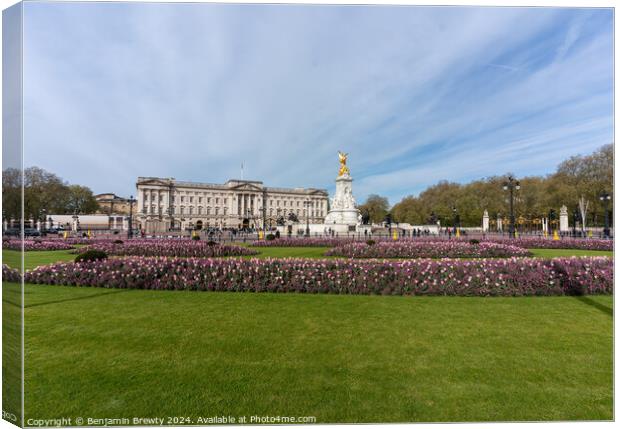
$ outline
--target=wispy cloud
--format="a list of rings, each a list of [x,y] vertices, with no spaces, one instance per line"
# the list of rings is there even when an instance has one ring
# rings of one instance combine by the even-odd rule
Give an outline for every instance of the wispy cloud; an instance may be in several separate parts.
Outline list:
[[[387,195],[392,203],[441,179],[460,181],[512,171],[519,175],[548,173],[566,156],[590,151],[613,140],[612,53],[612,11],[607,10],[524,8],[459,8],[180,4],[107,4],[27,3],[25,18],[25,125],[26,161],[51,170],[71,181],[87,184],[98,192],[132,193],[137,175],[173,176],[180,179],[219,182],[239,175],[240,163],[245,160],[245,175],[275,186],[317,186],[331,188],[337,170],[336,149],[348,151],[358,200],[373,192]]]

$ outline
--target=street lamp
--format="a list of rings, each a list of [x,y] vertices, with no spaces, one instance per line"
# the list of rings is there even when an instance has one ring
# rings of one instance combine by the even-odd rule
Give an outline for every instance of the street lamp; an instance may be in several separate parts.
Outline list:
[[[127,237],[128,239],[132,238],[133,234],[133,223],[132,225],[133,217],[133,205],[136,201],[133,196],[132,194],[129,199],[130,213],[129,212],[128,223],[128,230]]]
[[[515,227],[514,204],[514,190],[520,190],[520,182],[516,180],[511,176],[509,176],[508,181],[504,182],[503,187],[504,191],[509,190],[510,194],[510,217],[509,236],[514,239],[515,236]]]
[[[47,221],[46,216],[46,209],[42,209],[41,212],[41,218],[42,216],[41,223],[41,228],[40,226],[41,232],[40,230],[41,235],[43,235],[46,229],[46,225]]]
[[[312,204],[310,200],[306,200],[305,202],[304,200],[304,206],[306,209],[306,225],[305,236],[308,237],[310,236],[309,221],[310,212],[310,208],[311,204]]]
[[[609,239],[610,235],[609,221],[608,206],[610,199],[611,201],[611,196],[607,191],[606,193],[605,191],[600,194],[599,199],[603,202],[604,208],[604,218],[605,222],[604,231],[604,237]]]
[[[577,207],[576,206],[573,212],[573,237],[576,237],[576,229],[577,223],[579,220],[579,211]]]
[[[454,206],[452,207],[453,215],[453,230],[455,235],[457,233],[457,229],[460,225],[460,217],[458,214],[458,212],[456,206]]]
[[[168,186],[168,212],[170,224],[170,231],[174,230],[175,225],[174,218],[174,206],[175,202],[174,191],[174,186],[172,182],[171,180]]]

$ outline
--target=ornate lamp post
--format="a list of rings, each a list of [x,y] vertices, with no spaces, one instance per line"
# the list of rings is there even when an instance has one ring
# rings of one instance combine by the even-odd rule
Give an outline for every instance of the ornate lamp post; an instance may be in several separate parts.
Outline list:
[[[46,209],[42,209],[41,212],[41,218],[40,223],[41,221],[40,232],[42,236],[45,233],[47,220],[46,213]]]
[[[168,186],[168,212],[170,224],[170,230],[171,232],[174,228],[175,224],[174,223],[174,206],[175,202],[174,191],[174,186],[171,180]]]
[[[573,237],[576,237],[577,233],[576,232],[577,223],[579,220],[579,211],[577,207],[576,206],[573,212],[573,234],[572,232]]]
[[[306,200],[305,202],[304,200],[304,206],[306,209],[306,225],[305,236],[308,237],[310,236],[309,222],[310,210],[311,204],[312,204],[310,200]]]
[[[456,206],[454,206],[452,207],[453,217],[453,233],[455,234],[457,233],[457,229],[460,225],[459,226],[460,221],[460,217],[457,210]]]
[[[128,220],[128,229],[127,238],[129,239],[133,237],[133,223],[132,225],[133,219],[133,205],[136,201],[133,196],[132,194],[129,199],[129,203],[130,209]]]
[[[604,220],[605,224],[604,229],[604,237],[609,239],[610,235],[609,220],[608,206],[610,199],[611,201],[611,196],[607,191],[606,193],[605,191],[600,194],[599,199],[603,202],[604,208]]]
[[[510,209],[510,215],[509,236],[514,239],[515,235],[515,227],[514,204],[514,190],[520,190],[520,183],[511,176],[509,176],[508,181],[504,182],[503,187],[504,191],[508,190],[510,193],[509,201]]]

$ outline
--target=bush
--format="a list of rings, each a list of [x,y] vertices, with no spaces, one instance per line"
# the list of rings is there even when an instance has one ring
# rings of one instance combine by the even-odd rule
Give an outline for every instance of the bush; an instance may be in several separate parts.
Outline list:
[[[266,235],[266,240],[271,241],[276,239],[275,235],[270,233]]]
[[[123,240],[117,239],[112,242],[115,244],[123,244]]]
[[[192,240],[196,241],[200,240],[200,236],[198,235],[193,235],[192,238]]]
[[[87,250],[86,252],[80,254],[75,258],[75,262],[79,262],[94,261],[107,259],[107,255],[104,251],[92,249],[91,250]]]
[[[476,239],[470,239],[469,242],[470,244],[475,245],[480,244],[480,241]]]
[[[219,244],[216,241],[210,240],[207,243],[207,245],[213,247],[211,246],[216,246]]]
[[[375,243],[375,241],[371,239],[370,239],[366,241],[366,244],[370,246],[374,245]]]

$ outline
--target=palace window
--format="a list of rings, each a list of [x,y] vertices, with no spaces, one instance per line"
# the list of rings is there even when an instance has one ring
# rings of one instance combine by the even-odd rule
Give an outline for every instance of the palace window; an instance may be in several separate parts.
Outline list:
[[[214,211],[215,209],[215,215],[218,215],[219,213],[219,207],[215,207]]]
[[[201,215],[202,213],[202,207],[198,207],[198,214]]]
[[[193,207],[190,206],[189,209],[189,214],[192,215],[193,213]]]
[[[206,214],[209,215],[211,214],[211,209],[212,208],[208,207],[206,209]]]
[[[192,203],[193,203],[193,198],[194,200],[193,196],[190,196],[189,198],[189,202]]]
[[[186,197],[182,196],[180,198],[180,202],[183,203],[185,198]]]

